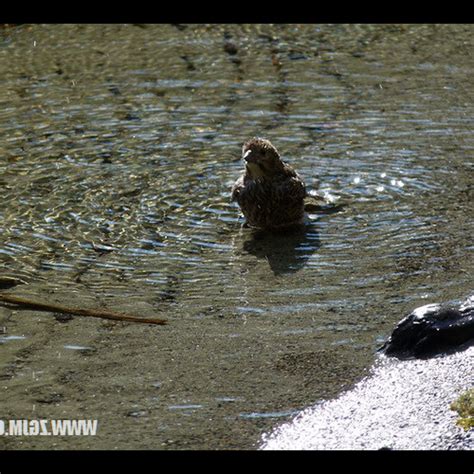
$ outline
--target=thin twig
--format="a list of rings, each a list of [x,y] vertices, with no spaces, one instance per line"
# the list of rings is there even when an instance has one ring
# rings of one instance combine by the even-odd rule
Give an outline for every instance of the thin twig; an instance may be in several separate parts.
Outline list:
[[[135,317],[127,314],[108,311],[104,310],[88,309],[75,308],[51,303],[44,303],[17,296],[4,294],[0,294],[0,301],[20,306],[24,308],[36,309],[37,310],[71,314],[89,317],[94,317],[106,319],[142,323],[163,325],[166,324],[166,320],[162,319],[155,319]]]

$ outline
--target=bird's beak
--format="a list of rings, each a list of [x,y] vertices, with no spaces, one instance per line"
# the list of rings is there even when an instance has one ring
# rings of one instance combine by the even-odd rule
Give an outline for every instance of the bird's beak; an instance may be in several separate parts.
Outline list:
[[[244,153],[243,158],[246,162],[251,163],[255,162],[255,155],[253,154],[251,149],[249,149]]]

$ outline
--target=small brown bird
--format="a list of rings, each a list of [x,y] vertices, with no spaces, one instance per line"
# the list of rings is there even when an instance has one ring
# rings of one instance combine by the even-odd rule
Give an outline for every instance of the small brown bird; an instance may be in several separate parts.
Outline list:
[[[242,156],[246,164],[245,171],[239,179],[234,184],[231,197],[232,201],[237,201],[250,227],[272,230],[280,230],[304,223],[304,199],[306,195],[306,189],[303,180],[291,166],[281,160],[279,153],[275,147],[268,140],[260,138],[252,138],[243,145]]]

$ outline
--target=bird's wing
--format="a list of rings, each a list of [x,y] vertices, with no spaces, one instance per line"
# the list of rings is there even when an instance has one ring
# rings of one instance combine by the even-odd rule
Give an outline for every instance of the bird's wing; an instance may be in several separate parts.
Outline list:
[[[285,180],[286,193],[290,197],[296,201],[299,201],[305,198],[306,194],[306,190],[304,182],[297,176],[296,176],[289,179]]]
[[[237,200],[239,195],[241,191],[244,186],[244,177],[242,176],[237,179],[232,188],[231,195],[231,202],[233,202]]]

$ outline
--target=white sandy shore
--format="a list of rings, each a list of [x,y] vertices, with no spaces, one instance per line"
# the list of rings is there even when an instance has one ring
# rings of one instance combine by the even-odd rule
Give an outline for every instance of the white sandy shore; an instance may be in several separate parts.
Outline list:
[[[457,414],[448,407],[464,391],[474,385],[474,346],[464,351],[428,360],[412,360],[404,361],[380,356],[373,368],[371,374],[360,382],[351,390],[342,394],[336,399],[323,402],[301,412],[290,422],[263,436],[262,448],[269,450],[299,449],[312,450],[374,450],[385,448],[400,450],[474,449],[474,430],[466,431],[456,425]]]

